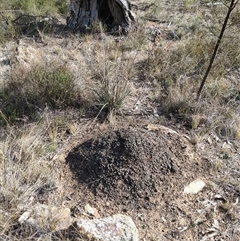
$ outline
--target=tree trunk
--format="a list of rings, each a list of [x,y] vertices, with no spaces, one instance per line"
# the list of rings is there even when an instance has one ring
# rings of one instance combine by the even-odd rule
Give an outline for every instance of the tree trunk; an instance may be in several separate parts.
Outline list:
[[[134,20],[134,15],[131,10],[131,5],[129,0],[71,0],[69,8],[70,12],[70,16],[67,19],[67,24],[69,28],[74,30],[79,29],[85,33],[87,27],[91,26],[94,22],[101,21],[105,24],[112,29],[120,29],[123,33],[127,33],[129,28],[131,24]]]
[[[229,20],[231,12],[233,11],[239,1],[240,0],[231,0],[231,2],[229,6],[228,5],[228,10],[224,21],[222,27],[221,31],[216,44],[211,58],[207,69],[203,78],[199,89],[197,95],[197,100],[199,100],[199,99],[208,76],[212,68],[213,63],[215,59],[221,42],[225,31],[227,27],[227,24]]]

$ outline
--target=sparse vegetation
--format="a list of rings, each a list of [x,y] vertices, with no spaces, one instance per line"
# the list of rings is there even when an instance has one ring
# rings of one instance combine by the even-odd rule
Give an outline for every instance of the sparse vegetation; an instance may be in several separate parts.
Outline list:
[[[212,66],[217,55],[217,53],[221,43],[225,30],[226,30],[229,19],[232,12],[236,6],[238,2],[239,1],[232,0],[229,5],[228,7],[227,5],[228,10],[226,16],[222,25],[222,28],[220,32],[219,36],[217,39],[216,44],[214,48],[214,50],[210,59],[209,64],[206,70],[201,83],[200,87],[198,91],[197,98],[199,99],[206,81],[209,74],[212,69]]]
[[[97,63],[97,66],[94,66],[96,71],[93,71],[93,76],[96,80],[95,86],[92,87],[94,92],[97,103],[100,107],[101,111],[105,111],[108,119],[110,120],[114,117],[121,107],[126,99],[131,93],[130,85],[129,80],[130,82],[130,76],[132,68],[132,63],[124,63],[123,56],[120,57],[116,56],[112,56],[113,60],[109,60],[105,59],[101,60],[101,63]],[[104,54],[107,55],[107,53]]]
[[[68,1],[59,1],[10,0],[0,2],[0,158],[0,240],[45,240],[34,237],[32,231],[19,236],[21,229],[17,220],[32,200],[53,205],[62,205],[61,197],[57,200],[51,195],[57,185],[59,173],[53,162],[53,156],[57,156],[71,135],[82,133],[80,123],[97,121],[101,113],[101,122],[111,122],[121,114],[123,119],[130,115],[134,118],[138,116],[154,118],[154,122],[174,125],[182,131],[196,132],[197,140],[193,141],[197,149],[203,139],[211,145],[213,138],[205,138],[206,134],[212,133],[225,141],[239,145],[240,135],[240,44],[239,40],[240,12],[239,2],[233,11],[210,73],[201,95],[201,99],[196,102],[197,92],[211,56],[226,13],[226,0],[212,1],[185,0],[182,4],[176,1],[143,0],[134,4],[133,11],[138,12],[138,21],[127,36],[112,36],[104,33],[104,23],[97,23],[87,35],[68,33],[64,36],[55,34],[52,25],[45,25],[40,30],[38,16],[49,16],[62,22],[68,10]],[[228,162],[236,161],[227,167],[229,171],[231,165],[237,165],[238,158],[233,159],[232,149],[224,148],[216,140],[216,162],[212,165],[217,177]],[[49,61],[41,60],[36,64],[30,57],[33,44]],[[33,16],[34,20],[28,25],[21,26],[11,21],[23,15]],[[34,37],[40,33],[42,38],[38,41]],[[45,190],[45,196],[39,190]],[[52,240],[45,235],[46,240]],[[14,56],[13,61],[9,55]]]
[[[4,1],[0,3],[0,7],[2,12],[7,11],[17,11],[15,12],[20,11],[21,13],[33,15],[54,15],[56,16],[60,14],[67,14],[68,8],[68,1],[54,0],[50,2],[46,0],[41,0],[36,1],[32,0],[21,1],[15,0],[10,0],[8,1]]]
[[[68,2],[59,0],[49,1],[51,2],[45,0],[43,1],[26,0],[26,1],[11,0],[9,1],[2,1],[0,4],[0,43],[5,43],[10,40],[18,38],[23,34],[25,35],[29,35],[32,37],[38,35],[38,31],[41,31],[50,33],[50,30],[58,23],[56,18],[62,15],[65,16],[68,12]],[[43,19],[50,16],[49,20]],[[19,18],[19,21],[13,21]]]
[[[33,201],[38,199],[40,201],[44,193],[51,193],[56,187],[56,171],[48,160],[49,156],[53,153],[54,149],[49,147],[55,144],[48,139],[47,130],[45,127],[44,122],[19,128],[12,127],[5,131],[1,139],[0,158],[0,166],[1,170],[0,177],[0,195],[1,199],[0,228],[0,238],[3,240],[14,240],[18,237],[23,240],[24,240],[34,234],[25,230],[21,234],[21,227],[18,223],[17,220],[19,216]]]
[[[5,121],[9,124],[21,119],[28,118],[25,120],[32,120],[37,118],[37,115],[47,107],[60,109],[68,107],[81,107],[81,99],[80,90],[75,86],[73,74],[64,66],[58,66],[54,63],[47,63],[50,65],[32,66],[30,70],[19,67],[14,70],[8,77],[8,79],[4,84],[0,92],[0,98],[2,102],[1,118],[1,122]]]

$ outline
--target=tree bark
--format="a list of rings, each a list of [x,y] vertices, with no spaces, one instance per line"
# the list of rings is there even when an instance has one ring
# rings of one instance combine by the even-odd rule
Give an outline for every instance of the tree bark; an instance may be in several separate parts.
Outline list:
[[[134,15],[131,10],[131,4],[129,0],[71,0],[69,8],[70,12],[70,16],[67,19],[67,24],[70,29],[79,29],[83,31],[89,26],[91,26],[94,22],[101,21],[103,22],[112,28],[116,27],[121,28],[122,32],[126,33],[134,20]]]

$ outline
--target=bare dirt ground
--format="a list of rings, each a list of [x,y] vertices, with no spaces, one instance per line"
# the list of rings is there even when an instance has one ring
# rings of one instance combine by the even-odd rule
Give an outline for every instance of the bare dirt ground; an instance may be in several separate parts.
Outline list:
[[[209,135],[197,144],[193,144],[190,136],[173,130],[154,123],[154,119],[131,118],[118,119],[115,126],[105,124],[83,125],[82,131],[67,144],[60,158],[56,157],[55,162],[61,176],[59,186],[65,198],[64,204],[71,208],[73,217],[84,217],[84,207],[88,203],[97,209],[101,217],[119,213],[130,215],[138,227],[141,240],[237,240],[239,236],[239,206],[238,202],[239,190],[230,181],[223,169],[228,167],[216,167],[211,151],[215,157],[219,155],[219,150],[216,146],[225,144]],[[202,179],[206,185],[202,191],[196,194],[184,194],[184,187],[196,179]],[[239,150],[234,151],[237,162]],[[204,153],[208,152],[208,155],[201,155],[204,147]]]
[[[153,83],[143,83],[139,73],[138,80],[134,83],[135,93],[130,99],[131,105],[123,106],[123,114],[128,112],[128,115],[118,116],[113,124],[89,118],[79,120],[77,132],[62,143],[62,148],[53,158],[53,165],[58,169],[59,181],[57,190],[50,194],[41,194],[38,200],[44,203],[48,203],[48,196],[61,196],[63,205],[70,207],[74,218],[86,217],[84,207],[88,203],[97,209],[101,217],[118,213],[122,213],[132,217],[140,233],[140,240],[182,240],[203,241],[218,240],[231,241],[240,239],[240,189],[239,185],[240,175],[240,143],[219,138],[214,131],[203,133],[204,126],[192,132],[170,118],[163,121],[159,125],[159,113],[154,113],[159,107],[148,99],[149,91],[148,86]],[[27,39],[19,40],[16,52],[12,51],[15,45],[3,50],[4,61],[8,59],[6,53],[14,60],[21,61],[28,65],[34,61],[42,61],[50,58],[65,61],[78,77],[81,73],[76,63],[83,60],[84,56],[80,54],[81,46],[85,44],[80,41],[62,38],[51,40],[48,36],[40,43]],[[155,41],[150,41],[149,46],[167,43],[167,47],[175,45],[172,40],[174,32],[170,31],[170,19],[180,18],[180,11],[174,14],[164,15],[162,21],[148,20],[146,25],[162,31]],[[184,187],[196,179],[202,179],[206,185],[202,191],[196,194],[184,194]],[[166,13],[180,5],[179,1],[172,4],[166,0]],[[148,6],[141,3],[137,11],[141,14]],[[4,62],[1,67],[9,72],[9,65]],[[121,41],[120,37],[117,41]]]

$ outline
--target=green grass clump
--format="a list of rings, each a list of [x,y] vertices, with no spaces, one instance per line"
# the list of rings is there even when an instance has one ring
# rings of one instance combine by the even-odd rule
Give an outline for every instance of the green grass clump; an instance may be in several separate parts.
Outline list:
[[[100,83],[100,86],[93,91],[96,93],[96,97],[97,101],[101,107],[105,110],[107,114],[107,118],[111,121],[112,118],[122,106],[125,99],[129,96],[130,92],[128,80],[125,76],[118,76],[120,77],[115,76],[115,78],[111,78],[110,76],[103,76],[99,83]]]
[[[79,88],[75,86],[73,73],[64,66],[58,66],[53,63],[47,66],[41,65],[34,66],[31,70],[24,70],[20,68],[16,69],[9,77],[9,78],[0,90],[0,98],[2,107],[1,110],[1,123],[5,122],[12,123],[19,119],[24,120],[35,119],[42,110],[46,107],[54,109],[62,109],[68,107],[80,107],[81,103],[81,96]]]

